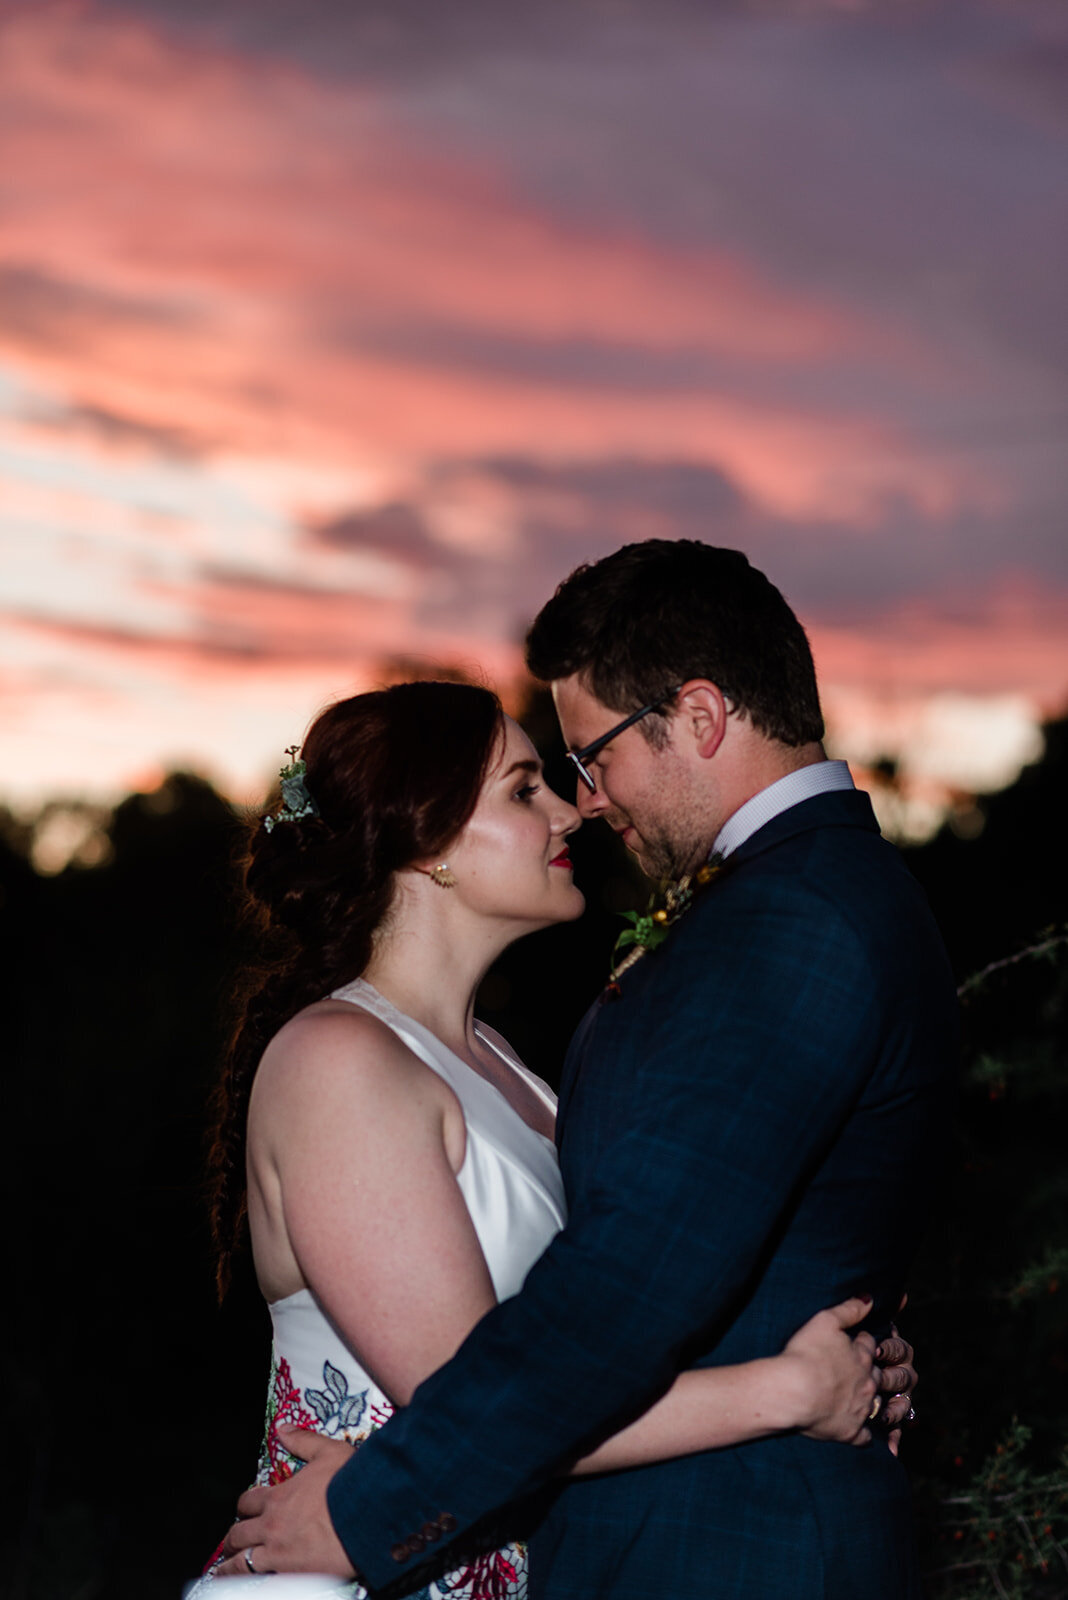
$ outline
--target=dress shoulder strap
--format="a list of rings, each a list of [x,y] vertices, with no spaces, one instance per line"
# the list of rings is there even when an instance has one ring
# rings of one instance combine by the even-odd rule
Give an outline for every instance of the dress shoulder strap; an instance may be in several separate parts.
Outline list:
[[[542,1079],[528,1068],[510,1050],[505,1050],[487,1031],[484,1025],[476,1020],[475,1029],[478,1036],[499,1058],[520,1075],[555,1115],[557,1107],[557,1098]]]

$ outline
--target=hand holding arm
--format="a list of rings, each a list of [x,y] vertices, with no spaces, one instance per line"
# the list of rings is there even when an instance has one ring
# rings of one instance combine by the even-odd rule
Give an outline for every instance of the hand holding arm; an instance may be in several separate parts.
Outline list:
[[[691,1369],[680,1374],[665,1395],[640,1416],[576,1463],[573,1472],[583,1474],[626,1468],[709,1449],[735,1445],[781,1431],[799,1429],[815,1438],[862,1445],[871,1439],[868,1423],[877,1387],[873,1371],[875,1342],[870,1334],[847,1332],[869,1313],[871,1300],[855,1297],[814,1315],[790,1340],[780,1355],[732,1366]]]

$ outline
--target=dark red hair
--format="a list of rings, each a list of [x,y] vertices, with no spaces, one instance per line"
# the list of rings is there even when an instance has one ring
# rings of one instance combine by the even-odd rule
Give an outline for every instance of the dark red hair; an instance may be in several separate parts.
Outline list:
[[[270,1039],[300,1009],[358,977],[369,961],[374,936],[391,907],[394,873],[417,860],[443,853],[470,817],[502,735],[502,709],[496,696],[486,689],[452,682],[413,682],[349,698],[325,709],[311,726],[303,746],[307,786],[319,814],[267,828],[258,819],[249,841],[244,884],[260,936],[260,962],[244,988],[242,1011],[215,1097],[215,1119],[209,1161],[212,1230],[218,1257],[217,1281],[221,1297],[229,1283],[232,1257],[243,1236],[246,1210],[245,1146],[248,1103],[257,1066]]]

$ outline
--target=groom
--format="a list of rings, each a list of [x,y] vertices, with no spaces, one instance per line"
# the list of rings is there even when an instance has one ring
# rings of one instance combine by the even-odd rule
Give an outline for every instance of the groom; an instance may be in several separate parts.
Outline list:
[[[282,1489],[252,1491],[244,1508],[265,1513],[232,1529],[230,1548],[258,1544],[257,1566],[356,1572],[370,1588],[418,1584],[420,1565],[504,1504],[548,1485],[547,1505],[530,1546],[534,1600],[675,1600],[702,1596],[740,1600],[910,1600],[919,1595],[907,1481],[882,1437],[859,1449],[787,1434],[635,1470],[553,1484],[565,1464],[654,1400],[681,1367],[730,1363],[773,1354],[812,1313],[859,1291],[875,1295],[869,1326],[882,1335],[896,1306],[942,1158],[957,1015],[950,970],[923,897],[840,762],[826,761],[815,676],[805,633],[779,593],[740,553],[688,541],[648,541],[576,570],[537,617],[527,645],[531,671],[550,683],[577,777],[582,815],[605,818],[652,877],[696,875],[692,902],[669,904],[666,940],[633,963],[580,1026],[565,1067],[557,1134],[571,1217],[516,1296],[486,1315],[452,1360],[419,1388],[410,1405],[328,1480],[337,1458],[312,1443],[310,1465]]]

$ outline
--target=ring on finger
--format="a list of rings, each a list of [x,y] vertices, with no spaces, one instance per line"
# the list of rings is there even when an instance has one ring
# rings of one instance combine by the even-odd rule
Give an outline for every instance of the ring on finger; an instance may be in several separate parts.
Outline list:
[[[256,1575],[256,1569],[254,1565],[253,1554],[253,1547],[245,1547],[243,1554],[243,1558],[246,1566],[250,1574]]]
[[[868,1415],[867,1421],[871,1423],[878,1417],[882,1407],[882,1399],[881,1395],[876,1394],[873,1401],[871,1409]]]

